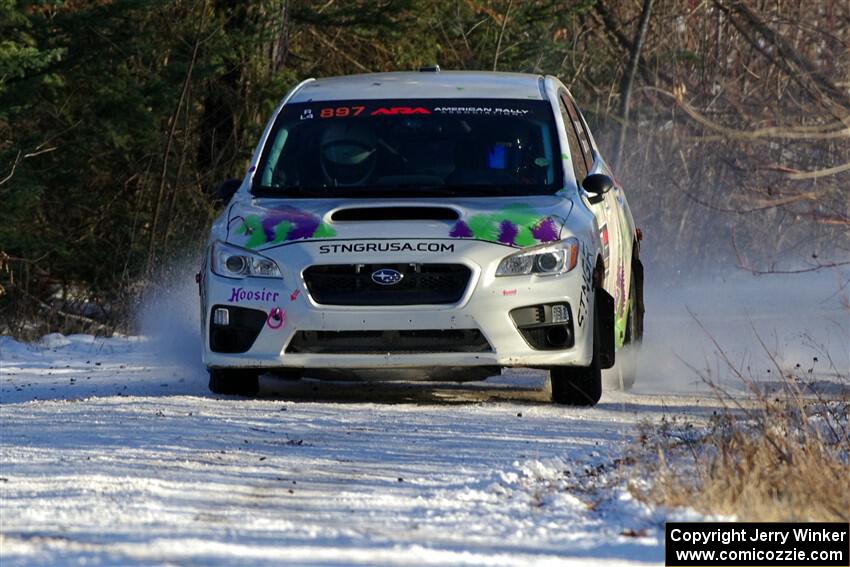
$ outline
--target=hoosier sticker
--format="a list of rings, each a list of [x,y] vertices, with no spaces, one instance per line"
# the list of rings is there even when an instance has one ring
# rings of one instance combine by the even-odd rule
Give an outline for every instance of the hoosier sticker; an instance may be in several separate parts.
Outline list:
[[[238,303],[242,301],[261,301],[276,302],[280,294],[279,292],[271,291],[264,288],[261,290],[246,290],[241,287],[237,288],[235,287],[231,289],[231,294],[228,301],[231,303]]]

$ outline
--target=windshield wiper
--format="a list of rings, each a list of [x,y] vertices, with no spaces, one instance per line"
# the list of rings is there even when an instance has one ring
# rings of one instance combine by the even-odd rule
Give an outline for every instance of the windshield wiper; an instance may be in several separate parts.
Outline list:
[[[546,194],[550,191],[548,188],[542,188],[538,186],[485,185],[451,185],[449,186],[429,186],[418,188],[427,191],[432,190],[446,194],[461,197],[509,196],[530,196]],[[553,189],[550,193],[554,193]]]
[[[308,188],[296,186],[279,187],[263,186],[259,186],[252,189],[253,196],[260,198],[280,198],[290,196],[299,196],[320,198],[329,196],[327,189],[321,188]]]
[[[469,185],[412,185],[393,185],[310,187],[289,186],[280,188],[264,186],[255,188],[253,192],[255,197],[278,198],[295,197],[330,198],[378,198],[388,196],[394,196],[407,198],[448,196],[462,198],[470,198],[492,196],[514,196],[519,197],[552,194],[556,191],[536,186]]]
[[[520,196],[542,194],[538,191],[528,192],[529,187],[524,187],[489,185],[415,185],[401,185],[371,186],[359,188],[350,188],[351,192],[345,192],[340,196],[365,197],[373,195],[381,196],[392,194],[410,197],[445,196],[460,197],[480,197],[497,195],[502,196]]]
[[[373,192],[381,194],[386,193],[400,193],[412,196],[425,196],[421,194],[428,194],[440,196],[448,195],[449,196],[455,196],[459,187],[440,185],[415,185],[399,185],[371,186],[364,191],[369,192]]]

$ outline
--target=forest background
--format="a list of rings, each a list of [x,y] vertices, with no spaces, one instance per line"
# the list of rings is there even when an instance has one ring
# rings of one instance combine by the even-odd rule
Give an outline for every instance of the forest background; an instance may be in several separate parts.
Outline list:
[[[845,0],[387,0],[381,1],[231,0],[86,0],[33,2],[0,0],[0,332],[31,339],[51,331],[132,332],[134,311],[143,293],[165,279],[177,258],[198,258],[210,223],[220,209],[214,193],[223,180],[242,177],[261,130],[279,100],[302,78],[409,69],[438,64],[445,70],[515,71],[557,75],[572,91],[624,186],[645,239],[642,251],[650,286],[674,285],[684,278],[741,271],[768,273],[820,270],[850,264],[850,3]]]

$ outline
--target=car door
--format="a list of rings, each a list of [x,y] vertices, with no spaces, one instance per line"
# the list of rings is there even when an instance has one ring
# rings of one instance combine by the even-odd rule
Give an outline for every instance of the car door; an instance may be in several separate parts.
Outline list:
[[[577,182],[579,186],[587,175],[595,172],[593,154],[589,140],[580,120],[573,102],[565,90],[560,97],[562,112]],[[605,264],[606,280],[604,287],[610,291],[608,279],[610,271],[610,250],[611,232],[613,224],[611,221],[616,212],[612,210],[612,204],[606,193],[601,202],[591,204],[590,208],[596,217],[603,249],[603,260]]]
[[[625,336],[626,312],[631,273],[631,252],[632,244],[629,217],[623,191],[610,169],[600,157],[584,120],[568,93],[563,92],[562,100],[578,143],[578,148],[585,163],[588,174],[601,173],[614,179],[614,188],[603,196],[601,202],[591,205],[591,209],[597,218],[603,250],[603,258],[605,266],[605,289],[614,297],[616,318],[615,324],[616,330],[615,337],[617,347],[622,346]]]

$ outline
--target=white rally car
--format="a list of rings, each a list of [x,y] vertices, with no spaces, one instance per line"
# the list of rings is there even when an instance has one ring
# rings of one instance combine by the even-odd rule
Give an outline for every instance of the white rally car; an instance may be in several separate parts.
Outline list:
[[[639,236],[624,195],[566,87],[553,76],[473,72],[429,71],[371,74],[303,81],[284,98],[266,127],[244,178],[224,183],[219,193],[229,203],[213,225],[200,279],[203,353],[212,392],[251,395],[258,392],[258,375],[268,371],[296,376],[332,371],[419,369],[423,376],[472,379],[495,374],[507,366],[549,369],[553,402],[593,406],[602,394],[601,369],[614,367],[622,387],[634,381],[634,358],[621,355],[621,347],[641,340],[643,312]]]

